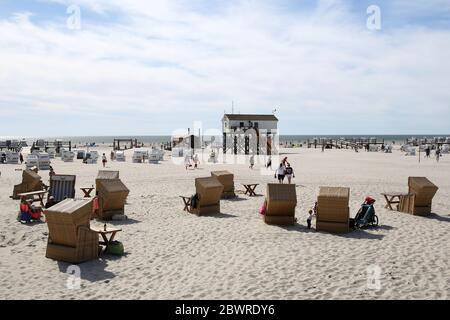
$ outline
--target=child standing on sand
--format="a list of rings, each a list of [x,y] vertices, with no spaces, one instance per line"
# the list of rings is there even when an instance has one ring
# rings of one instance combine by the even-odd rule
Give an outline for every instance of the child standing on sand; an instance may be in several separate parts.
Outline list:
[[[314,208],[309,210],[309,215],[307,219],[307,223],[308,229],[311,229],[312,221],[312,219],[316,216],[317,212],[317,203],[316,201]]]

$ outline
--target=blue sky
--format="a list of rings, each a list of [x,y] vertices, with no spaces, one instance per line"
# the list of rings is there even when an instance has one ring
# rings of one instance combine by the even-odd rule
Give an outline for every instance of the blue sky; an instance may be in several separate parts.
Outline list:
[[[269,113],[277,107],[281,134],[417,134],[450,133],[448,122],[450,115],[450,0],[413,1],[403,0],[364,1],[321,0],[280,0],[276,1],[236,0],[232,1],[180,0],[38,0],[0,1],[0,109],[2,113],[0,136],[127,135],[166,135],[177,129],[192,126],[193,121],[202,121],[204,128],[220,128],[220,120],[224,111],[231,112],[231,101],[235,102],[235,110],[244,113]],[[369,30],[366,25],[369,5],[378,5],[381,13],[381,30]],[[67,28],[67,7],[78,4],[81,14],[81,30]]]

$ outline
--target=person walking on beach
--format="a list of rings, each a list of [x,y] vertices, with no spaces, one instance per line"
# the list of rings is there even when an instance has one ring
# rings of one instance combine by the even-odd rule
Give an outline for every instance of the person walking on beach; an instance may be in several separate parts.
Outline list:
[[[280,184],[283,184],[285,176],[285,168],[283,164],[284,163],[280,163],[280,165],[275,172],[275,178],[277,178]]]
[[[191,160],[189,156],[190,155],[186,155],[184,160],[185,164],[185,169],[188,170],[188,168],[192,166],[191,164]]]
[[[253,154],[250,158],[250,164],[249,168],[252,169],[253,169],[255,162],[254,156]]]
[[[194,164],[194,168],[197,169],[199,164],[200,164],[198,156],[198,154],[195,154],[193,160]]]
[[[20,163],[23,164],[24,160],[22,153],[20,153],[19,156]]]
[[[268,161],[266,167],[268,170],[269,168],[272,169],[272,160],[270,156],[268,159]]]
[[[288,180],[288,183],[291,184],[292,177],[293,178],[295,178],[295,174],[293,170],[293,169],[289,163],[288,163],[286,168],[285,169],[285,176]]]
[[[431,150],[429,146],[427,146],[426,150],[425,148],[426,158],[430,158]]]
[[[105,167],[107,162],[107,158],[104,152],[102,156],[102,161],[103,167]]]
[[[436,152],[436,161],[439,162],[441,154],[440,148],[439,147],[437,148],[435,154]]]

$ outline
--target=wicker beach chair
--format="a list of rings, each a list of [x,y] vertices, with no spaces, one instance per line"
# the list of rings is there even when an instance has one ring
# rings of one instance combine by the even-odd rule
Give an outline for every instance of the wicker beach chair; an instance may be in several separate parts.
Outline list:
[[[198,216],[212,214],[220,213],[220,202],[222,195],[224,187],[216,178],[210,177],[200,178],[195,179],[196,195],[197,200],[194,204],[188,197],[183,197],[185,202],[185,210]],[[186,203],[186,198],[188,200]]]
[[[44,211],[49,231],[48,241],[46,253],[47,258],[70,263],[80,263],[97,258],[99,253],[99,239],[98,234],[90,229],[90,217],[92,209],[92,202],[88,199],[77,200],[71,199],[67,199]]]
[[[349,204],[350,190],[349,188],[335,187],[321,187],[319,192],[317,208],[316,227],[316,231],[324,231],[334,233],[344,233],[349,232]]]
[[[66,199],[71,199],[75,198],[75,191],[76,175],[54,175],[50,177],[49,197],[52,195],[57,203],[62,201]]]
[[[98,217],[104,220],[110,220],[115,215],[124,215],[124,208],[127,198],[129,194],[129,190],[120,179],[97,179],[96,184],[99,202]]]
[[[40,191],[44,189],[44,186],[42,182],[41,178],[37,173],[36,171],[30,170],[24,170],[22,174],[22,183],[15,185],[13,190],[13,194],[11,198],[16,200],[21,198],[18,195],[22,193],[34,192],[35,191]]]
[[[438,187],[425,177],[409,177],[408,182],[409,190],[409,194],[400,196],[399,212],[414,214],[412,215],[426,216],[431,214],[432,204],[432,200],[438,190]]]
[[[231,173],[227,171],[213,171],[212,173],[211,171],[211,176],[215,178],[223,185],[224,189],[222,195],[222,199],[228,199],[236,197],[234,183],[234,175]]]
[[[266,211],[264,218],[265,223],[273,225],[294,225],[296,220],[295,219],[295,210],[297,203],[296,188],[294,184],[268,184],[266,194]]]

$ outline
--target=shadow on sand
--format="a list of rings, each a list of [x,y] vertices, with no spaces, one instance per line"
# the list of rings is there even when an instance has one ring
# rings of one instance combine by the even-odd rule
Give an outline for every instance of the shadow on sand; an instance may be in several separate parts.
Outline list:
[[[223,199],[220,201],[227,201],[234,202],[247,201],[248,199],[249,198],[245,198],[236,196],[236,197],[233,198]]]
[[[108,280],[114,278],[115,274],[109,271],[104,270],[107,266],[107,260],[112,256],[106,255],[102,255],[101,257],[95,260],[90,261],[77,265],[80,269],[80,275],[81,279],[86,280],[90,282],[95,282]],[[68,276],[71,275],[69,268],[73,264],[58,261],[58,265],[60,272],[67,273]]]
[[[141,221],[133,219],[128,218],[128,219],[124,220],[120,220],[102,221],[99,220],[97,221],[105,223],[110,224],[116,226],[129,225],[134,224],[141,223]]]
[[[425,216],[424,218],[437,220],[440,221],[446,222],[450,222],[450,216],[445,216],[434,213],[432,213],[428,216]]]
[[[219,213],[215,214],[201,215],[204,217],[208,217],[221,219],[232,218],[237,218],[237,216],[229,214],[223,213]]]
[[[346,238],[363,239],[381,240],[385,236],[380,234],[375,234],[367,232],[369,229],[350,230],[350,232],[342,234],[336,233],[337,234],[320,231],[316,231],[314,228],[308,229],[307,226],[296,223],[295,225],[291,226],[278,226],[287,231],[295,232],[314,233],[332,234],[333,235]],[[378,227],[371,230],[389,230],[394,228],[388,226],[380,226]]]

